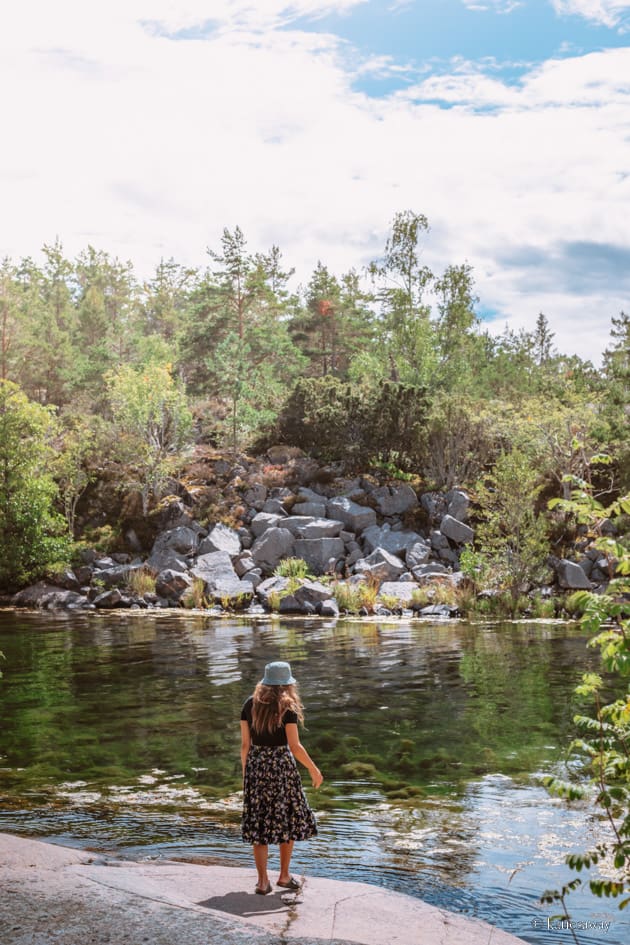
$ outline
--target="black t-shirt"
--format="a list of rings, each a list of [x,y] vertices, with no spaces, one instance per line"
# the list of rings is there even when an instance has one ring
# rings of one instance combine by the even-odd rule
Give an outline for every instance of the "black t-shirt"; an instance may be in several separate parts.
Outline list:
[[[241,719],[248,722],[253,745],[273,747],[287,745],[287,739],[285,725],[291,723],[298,724],[298,716],[293,710],[287,710],[282,717],[282,724],[271,733],[267,732],[259,733],[254,730],[252,726],[252,718],[253,696],[250,696],[244,704],[241,713]]]

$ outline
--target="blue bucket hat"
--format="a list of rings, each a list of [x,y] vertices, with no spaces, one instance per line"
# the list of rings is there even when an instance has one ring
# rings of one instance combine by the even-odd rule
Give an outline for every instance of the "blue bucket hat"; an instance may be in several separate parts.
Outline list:
[[[264,677],[262,681],[262,685],[277,686],[281,686],[295,684],[296,680],[292,674],[290,664],[282,661],[269,662],[265,667]]]

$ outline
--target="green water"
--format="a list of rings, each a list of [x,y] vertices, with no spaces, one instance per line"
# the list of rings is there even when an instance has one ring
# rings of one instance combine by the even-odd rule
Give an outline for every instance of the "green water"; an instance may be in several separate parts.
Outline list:
[[[232,862],[249,863],[250,853],[240,840],[240,709],[270,659],[290,660],[307,710],[303,742],[327,778],[320,792],[308,791],[320,823],[320,838],[300,847],[301,866],[312,872],[380,883],[469,914],[479,915],[531,941],[544,941],[530,926],[541,890],[570,877],[561,865],[566,852],[588,845],[595,826],[586,812],[549,798],[539,784],[539,775],[559,766],[571,727],[573,689],[582,672],[597,665],[577,628],[542,623],[481,625],[420,622],[218,621],[192,614],[122,614],[61,616],[0,611],[0,648],[6,656],[0,688],[0,830],[51,837],[66,843],[112,847],[134,856],[217,856]],[[588,918],[602,906],[583,898],[577,905]],[[607,942],[624,941],[610,932]]]

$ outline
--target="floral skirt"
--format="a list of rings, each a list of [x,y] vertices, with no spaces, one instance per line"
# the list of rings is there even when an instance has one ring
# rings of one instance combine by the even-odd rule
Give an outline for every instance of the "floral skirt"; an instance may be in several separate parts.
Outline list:
[[[305,840],[317,834],[316,822],[305,795],[295,759],[287,746],[272,747],[262,746],[251,746],[247,756],[244,779],[244,798],[242,820],[242,839],[253,844],[277,844],[297,840]]]

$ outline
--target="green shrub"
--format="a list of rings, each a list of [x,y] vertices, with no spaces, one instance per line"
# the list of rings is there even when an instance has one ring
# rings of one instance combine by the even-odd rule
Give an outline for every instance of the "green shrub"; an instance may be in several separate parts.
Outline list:
[[[156,583],[155,575],[149,570],[145,568],[139,568],[139,569],[131,571],[128,577],[127,584],[129,591],[136,596],[141,597],[145,594],[150,593],[155,593]]]
[[[304,579],[311,578],[308,565],[304,560],[300,558],[291,557],[280,561],[274,572],[274,575],[289,578],[295,578]]]

